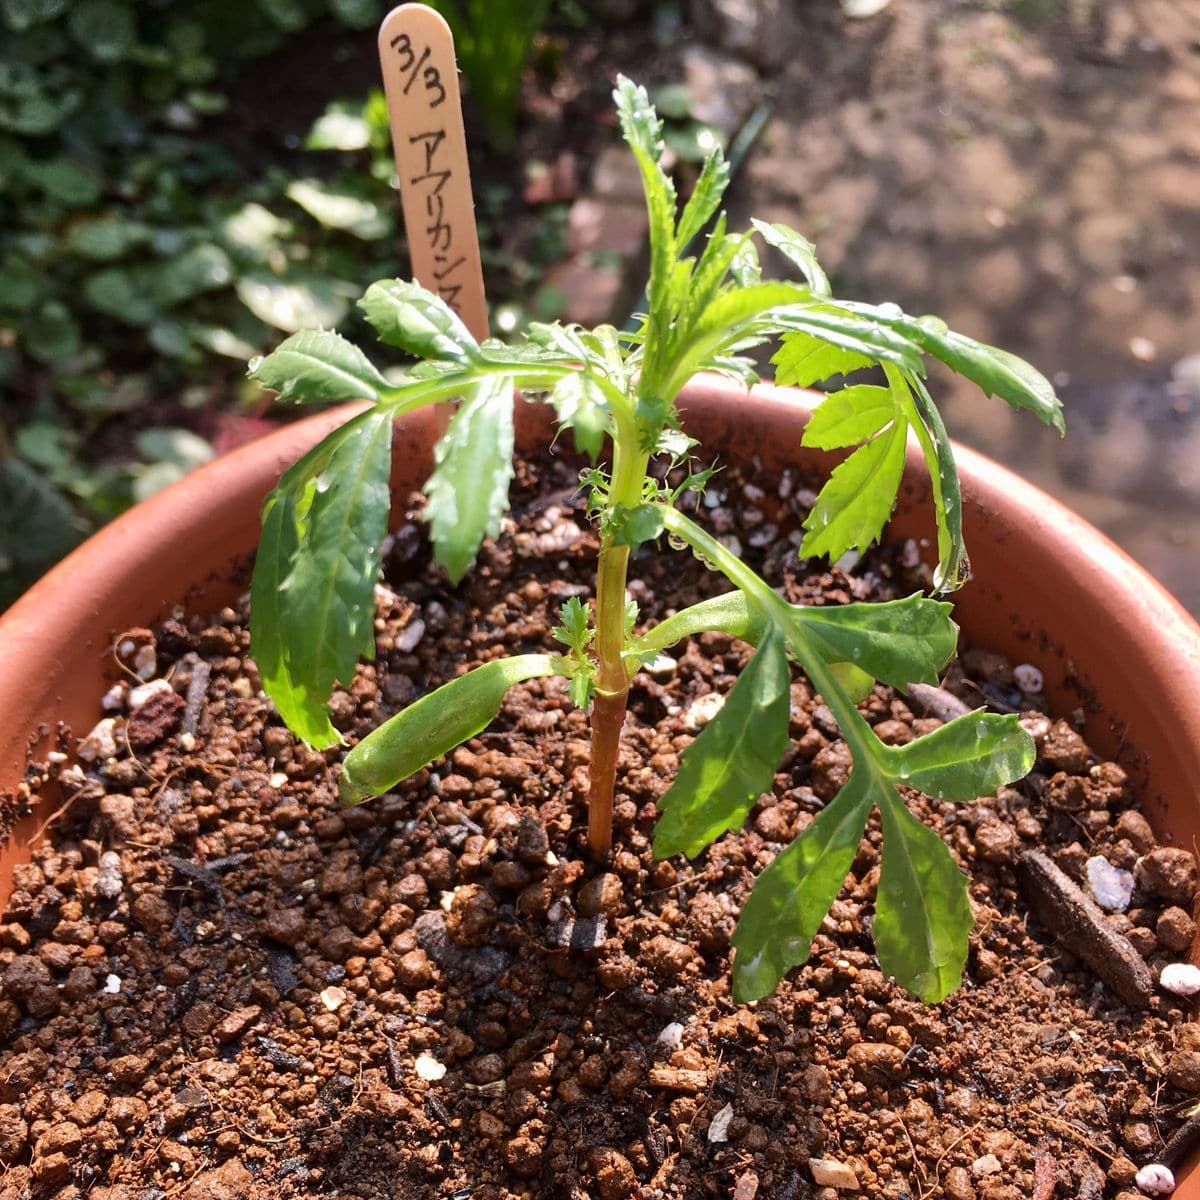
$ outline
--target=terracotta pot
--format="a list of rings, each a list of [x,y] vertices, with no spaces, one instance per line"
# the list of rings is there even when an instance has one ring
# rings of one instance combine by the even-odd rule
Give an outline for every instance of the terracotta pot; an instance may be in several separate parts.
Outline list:
[[[1142,786],[1147,814],[1164,841],[1191,848],[1200,834],[1200,627],[1136,564],[1092,527],[1039,490],[978,454],[959,447],[965,532],[976,577],[956,596],[955,618],[969,641],[1042,668],[1050,701],[1058,712],[1085,711],[1086,737],[1097,753],[1119,760]],[[20,784],[26,752],[62,722],[80,734],[98,718],[98,700],[115,669],[110,651],[116,636],[129,627],[151,624],[181,603],[193,611],[218,609],[246,588],[262,498],[284,468],[356,408],[342,408],[284,427],[202,468],[111,524],[54,569],[0,619],[0,794]],[[765,468],[829,466],[830,456],[800,449],[799,438],[814,397],[794,390],[762,385],[749,394],[729,383],[707,377],[692,384],[680,398],[686,427],[726,461],[756,460]],[[397,423],[393,485],[402,490],[419,486],[429,468],[433,436],[430,415],[422,412]],[[889,537],[933,538],[928,482],[919,454],[910,446],[909,468]],[[20,821],[0,860],[0,897],[7,893],[13,863],[28,860],[29,840],[45,813]],[[520,406],[520,440],[529,445],[548,431],[545,406]],[[1200,1200],[1200,1171],[1190,1171],[1175,1194],[1178,1200]]]

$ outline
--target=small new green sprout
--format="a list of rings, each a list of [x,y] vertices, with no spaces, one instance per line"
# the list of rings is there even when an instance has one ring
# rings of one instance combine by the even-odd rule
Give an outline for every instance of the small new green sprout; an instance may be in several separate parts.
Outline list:
[[[950,593],[968,576],[957,475],[946,430],[923,382],[925,357],[931,355],[991,393],[1062,431],[1061,405],[1044,377],[1011,355],[952,332],[937,317],[910,317],[897,307],[836,300],[810,243],[785,226],[755,222],[755,231],[798,269],[801,282],[763,281],[752,233],[729,233],[718,210],[729,173],[718,148],[710,155],[682,212],[663,167],[661,126],[643,90],[623,78],[614,92],[622,131],[637,163],[648,204],[651,261],[647,311],[635,332],[536,324],[518,345],[475,341],[446,302],[414,283],[391,279],[372,284],[359,306],[379,337],[422,360],[392,383],[357,348],[331,331],[298,333],[251,367],[252,376],[296,403],[362,398],[371,404],[287,470],[267,499],[251,597],[252,648],[266,689],[289,726],[313,747],[339,741],[325,710],[335,682],[352,680],[359,657],[373,654],[373,593],[387,521],[391,425],[398,415],[440,402],[458,401],[425,489],[435,558],[456,583],[469,568],[484,538],[497,535],[512,475],[513,391],[547,402],[595,462],[582,481],[600,542],[593,606],[573,597],[562,606],[553,635],[562,652],[522,655],[481,665],[418,699],[360,741],[345,757],[340,786],[347,805],[379,795],[487,726],[512,685],[541,675],[564,677],[575,704],[592,709],[588,843],[598,856],[609,851],[620,735],[631,679],[682,638],[719,629],[757,647],[723,706],[683,754],[678,775],[661,799],[654,854],[698,856],[720,835],[741,825],[786,753],[793,663],[805,672],[841,728],[853,762],[847,784],[758,878],[734,933],[733,993],[741,1002],[762,998],[809,955],[812,938],[847,876],[872,809],[880,813],[885,842],[872,931],[882,969],[928,1003],[940,1000],[960,983],[972,920],[965,879],[940,839],[908,812],[903,788],[964,803],[1022,777],[1033,765],[1034,745],[1014,716],[972,713],[900,748],[883,744],[855,706],[877,681],[903,690],[914,682],[935,683],[957,644],[948,602],[918,595],[885,603],[811,609],[791,604],[678,506],[687,491],[703,491],[712,472],[701,469],[670,490],[649,467],[686,465],[697,444],[681,430],[675,397],[696,371],[716,371],[750,384],[756,377],[746,351],[775,339],[777,380],[801,386],[849,376],[818,408],[801,439],[806,446],[851,451],[823,486],[807,519],[800,554],[836,558],[877,541],[896,501],[909,433],[915,436],[930,471],[938,539],[937,591]],[[725,576],[735,590],[680,612],[640,634],[626,587],[631,551],[664,535]],[[706,228],[708,241],[694,257],[685,248]],[[880,368],[883,382],[857,376],[865,368]]]

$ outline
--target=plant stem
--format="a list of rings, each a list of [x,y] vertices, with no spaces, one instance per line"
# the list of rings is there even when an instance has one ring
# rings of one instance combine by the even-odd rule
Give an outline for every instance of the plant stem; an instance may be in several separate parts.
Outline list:
[[[873,750],[875,735],[809,641],[801,622],[795,618],[791,605],[781,597],[755,572],[705,530],[674,508],[666,507],[663,511],[665,528],[687,542],[700,557],[710,563],[755,602],[780,628],[797,659],[833,714],[857,764],[863,763],[870,772],[879,769],[879,757]]]
[[[604,856],[612,845],[612,808],[621,729],[625,715],[630,675],[624,660],[626,589],[629,546],[614,544],[608,533],[602,533],[597,582],[596,628],[597,678],[592,714],[592,753],[589,777],[589,846],[595,855]],[[608,506],[622,504],[631,507],[639,504],[649,455],[639,449],[632,423],[619,420],[614,439],[613,471]]]

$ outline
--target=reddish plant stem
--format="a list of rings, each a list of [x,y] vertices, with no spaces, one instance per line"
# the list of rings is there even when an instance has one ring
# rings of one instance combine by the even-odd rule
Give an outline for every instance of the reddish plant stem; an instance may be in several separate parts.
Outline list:
[[[602,857],[610,851],[612,842],[612,815],[616,773],[619,755],[621,731],[625,715],[628,692],[627,688],[619,693],[611,694],[598,693],[594,696],[592,715],[592,743],[589,775],[588,832],[589,847],[595,856]]]

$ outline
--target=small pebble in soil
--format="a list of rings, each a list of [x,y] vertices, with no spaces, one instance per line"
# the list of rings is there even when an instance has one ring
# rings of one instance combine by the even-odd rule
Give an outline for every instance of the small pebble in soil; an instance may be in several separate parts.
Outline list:
[[[118,994],[121,989],[121,978],[113,974],[107,974],[105,981],[103,991],[108,994]]]
[[[1137,1173],[1135,1180],[1137,1187],[1149,1195],[1169,1195],[1174,1191],[1176,1184],[1175,1178],[1172,1171],[1164,1165],[1155,1163],[1144,1166]]]
[[[1127,910],[1131,901],[1135,880],[1131,872],[1115,867],[1104,856],[1093,856],[1086,861],[1086,872],[1089,888],[1100,907],[1110,912],[1121,913]]]
[[[729,1139],[729,1127],[735,1114],[731,1104],[727,1104],[716,1113],[710,1122],[707,1134],[708,1143],[726,1143]]]
[[[657,1040],[659,1045],[672,1052],[679,1049],[683,1042],[685,1026],[678,1022],[671,1022],[660,1031]]]
[[[447,1071],[447,1066],[426,1053],[421,1053],[415,1061],[415,1070],[418,1077],[429,1082],[436,1082],[442,1079]]]
[[[1181,996],[1191,996],[1200,993],[1200,968],[1188,963],[1171,963],[1163,966],[1159,979],[1160,986],[1165,990]]]
[[[1022,693],[1029,695],[1038,695],[1044,690],[1044,678],[1042,672],[1036,667],[1028,663],[1023,663],[1013,667],[1013,680]]]
[[[117,748],[115,719],[110,717],[100,720],[81,741],[76,752],[78,757],[86,762],[103,761],[116,755]]]
[[[324,989],[320,994],[320,1000],[323,1006],[330,1012],[335,1012],[348,1001],[349,995],[342,987],[332,986]]]
[[[725,702],[725,696],[715,692],[705,694],[693,702],[685,711],[682,716],[682,723],[685,730],[692,733],[696,733],[711,721],[722,708]]]
[[[858,1190],[860,1185],[855,1171],[851,1165],[833,1159],[811,1158],[808,1164],[815,1183],[820,1187],[827,1187],[839,1190]]]

